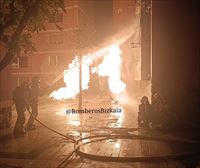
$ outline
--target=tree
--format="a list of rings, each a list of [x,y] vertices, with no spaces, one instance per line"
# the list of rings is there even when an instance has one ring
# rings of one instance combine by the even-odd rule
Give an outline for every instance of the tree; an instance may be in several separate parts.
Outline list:
[[[12,60],[15,56],[19,57],[22,52],[27,53],[31,53],[36,50],[34,46],[36,45],[31,40],[33,33],[38,33],[43,30],[45,30],[45,23],[49,21],[49,20],[53,21],[59,30],[63,29],[56,23],[56,16],[60,10],[66,12],[64,6],[64,0],[0,0],[0,45],[3,45],[7,49],[5,55],[0,57],[0,71],[4,69]]]

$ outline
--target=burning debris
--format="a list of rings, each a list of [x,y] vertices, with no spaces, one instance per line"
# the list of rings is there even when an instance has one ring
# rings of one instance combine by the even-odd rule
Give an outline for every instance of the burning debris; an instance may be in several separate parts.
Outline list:
[[[108,48],[106,52],[104,52],[103,59],[102,63],[95,67],[91,70],[92,73],[96,73],[100,76],[104,77],[108,77],[108,81],[109,89],[110,90],[112,94],[117,94],[125,92],[126,86],[126,85],[121,79],[121,65],[122,61],[121,56],[121,51],[118,45],[113,45],[109,48]],[[49,96],[50,97],[56,100],[63,100],[68,99],[75,98],[75,96],[79,94],[79,76],[80,60],[78,56],[74,56],[76,57],[73,59],[71,64],[69,64],[68,69],[63,72],[64,76],[65,87],[63,87],[59,89],[52,92]],[[89,89],[90,73],[90,67],[93,62],[95,57],[92,55],[86,55],[88,56],[83,56],[82,61],[82,90],[85,90]]]
[[[73,59],[71,64],[69,64],[68,69],[63,72],[64,78],[65,87],[59,88],[59,89],[52,92],[49,96],[50,97],[57,100],[61,100],[75,98],[75,97],[79,92],[79,75],[80,61],[77,55],[74,59]],[[82,88],[83,90],[87,90],[89,87],[88,82],[89,84],[90,77],[89,66],[91,65],[92,61],[89,57],[89,55],[85,56],[83,56],[82,60],[82,74],[84,77],[82,83]]]

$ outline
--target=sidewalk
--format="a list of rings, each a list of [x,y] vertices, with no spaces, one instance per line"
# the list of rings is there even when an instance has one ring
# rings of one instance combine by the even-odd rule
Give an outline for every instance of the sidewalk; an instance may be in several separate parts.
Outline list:
[[[84,101],[84,107],[89,109],[105,107],[118,107],[123,109],[123,112],[118,114],[114,113],[80,114],[66,114],[66,109],[74,108],[77,109],[77,105],[76,101],[56,102],[50,102],[43,100],[39,104],[39,114],[38,118],[48,126],[56,130],[65,135],[71,136],[76,139],[93,135],[112,134],[125,134],[150,135],[149,131],[141,129],[137,130],[137,107],[133,105],[123,107],[119,105],[113,104],[107,101],[93,99],[95,100]],[[13,138],[4,141],[0,143],[0,168],[5,168],[5,166],[15,166],[26,168],[55,168],[74,150],[74,144],[62,137],[48,130],[37,123],[37,129],[29,132],[24,137],[15,139]],[[167,144],[162,142],[139,140],[122,139],[110,139],[102,141],[96,142],[81,147],[81,151],[91,154],[103,156],[112,156],[121,157],[142,156],[166,154],[170,154],[174,152],[171,147],[171,144]],[[66,164],[65,167],[70,168],[109,167],[138,167],[142,168],[151,167],[178,167],[182,168],[183,166],[180,162],[176,161],[172,162],[152,163],[129,163],[103,162],[95,161],[74,155]],[[16,119],[14,115],[13,120],[13,125]],[[29,116],[27,112],[26,121]],[[14,110],[12,114],[16,114]]]

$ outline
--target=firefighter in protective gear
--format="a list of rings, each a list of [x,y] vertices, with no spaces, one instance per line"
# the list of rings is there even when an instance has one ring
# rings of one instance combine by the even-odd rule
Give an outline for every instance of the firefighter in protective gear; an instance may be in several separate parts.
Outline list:
[[[143,96],[141,100],[141,104],[139,105],[138,120],[138,124],[141,125],[145,126],[149,126],[149,125],[151,121],[151,106],[147,97],[145,96]]]
[[[17,121],[16,121],[14,129],[13,134],[15,137],[19,137],[25,135],[25,133],[26,133],[24,128],[25,118],[25,113],[26,109],[29,110],[29,98],[30,94],[29,90],[29,86],[28,82],[23,82],[21,86],[16,87],[14,91],[13,92],[13,100],[16,107],[17,115]]]
[[[32,82],[30,88],[30,105],[32,113],[36,118],[38,114],[38,97],[40,93],[40,84],[39,86],[40,80],[36,77],[35,76],[32,80]],[[32,130],[36,128],[34,123],[34,119],[31,115],[27,123],[27,131]]]
[[[152,98],[152,107],[153,111],[152,120],[152,127],[157,128],[161,128],[166,125],[167,121],[168,121],[170,116],[170,112],[168,104],[166,100],[167,99],[164,99],[163,95],[162,95],[159,93],[155,93]]]

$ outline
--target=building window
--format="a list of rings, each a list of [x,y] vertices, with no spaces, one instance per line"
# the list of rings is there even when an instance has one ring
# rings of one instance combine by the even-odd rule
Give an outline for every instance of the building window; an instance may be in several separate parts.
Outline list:
[[[52,34],[54,35],[50,35],[49,38],[49,43],[52,44],[62,44],[63,42],[63,38],[62,34]]]
[[[49,56],[49,65],[52,66],[57,66],[57,56]]]
[[[12,66],[14,68],[24,68],[28,67],[28,57],[24,56],[26,57],[16,57],[13,59]]]
[[[49,56],[49,65],[52,66],[59,66],[64,64],[64,57],[62,56]]]
[[[18,77],[19,79],[18,78],[19,82],[19,86],[20,85],[24,82],[29,82],[29,77]]]
[[[19,57],[19,67],[22,68],[28,67],[28,57]]]
[[[14,57],[13,61],[12,62],[12,67],[15,68],[19,68],[19,58],[18,57]]]
[[[56,13],[54,16],[49,19],[49,23],[54,23],[57,22],[55,23],[63,22],[63,13]]]
[[[62,56],[58,56],[57,59],[57,65],[63,65],[64,63],[64,57]]]

